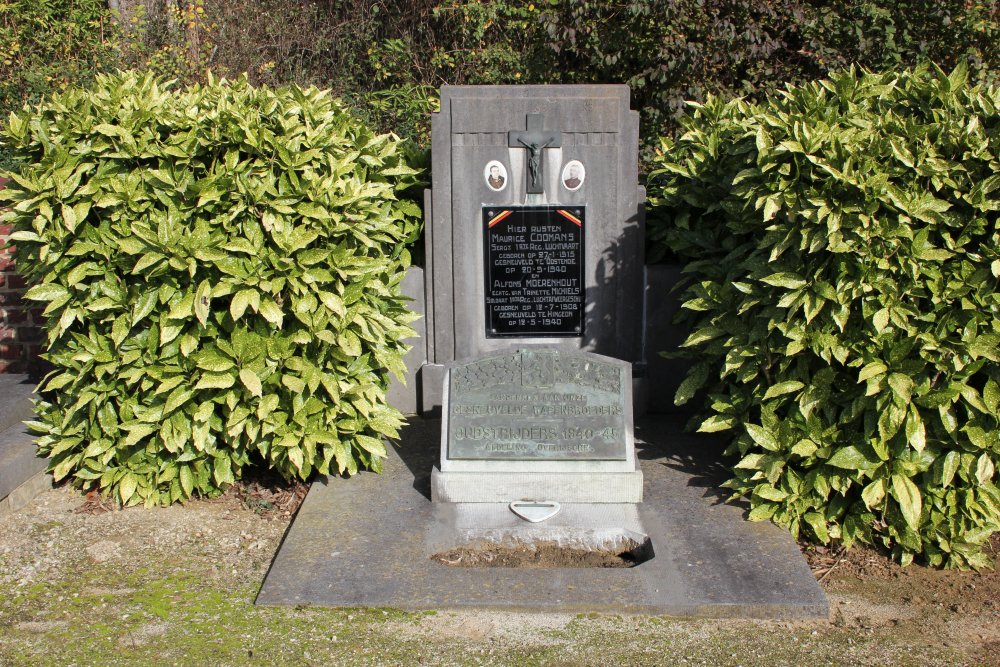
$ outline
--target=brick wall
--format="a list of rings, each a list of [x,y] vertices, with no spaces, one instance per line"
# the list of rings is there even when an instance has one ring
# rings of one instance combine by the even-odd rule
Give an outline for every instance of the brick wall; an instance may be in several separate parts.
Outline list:
[[[16,271],[14,247],[7,243],[10,225],[0,225],[0,373],[29,373],[37,375],[41,369],[41,363],[38,356],[41,350],[42,334],[40,325],[42,321],[41,308],[30,307],[23,299],[25,288],[24,280]],[[0,190],[5,186],[7,180],[0,177]]]

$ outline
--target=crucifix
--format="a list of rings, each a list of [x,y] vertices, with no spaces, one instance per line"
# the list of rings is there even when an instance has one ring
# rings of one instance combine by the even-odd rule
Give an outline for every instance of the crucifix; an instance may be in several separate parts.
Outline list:
[[[543,130],[544,118],[542,114],[527,114],[526,125],[526,131],[513,130],[508,132],[508,147],[526,148],[528,152],[526,183],[526,194],[538,194],[543,193],[543,149],[561,147],[561,132],[557,130]]]

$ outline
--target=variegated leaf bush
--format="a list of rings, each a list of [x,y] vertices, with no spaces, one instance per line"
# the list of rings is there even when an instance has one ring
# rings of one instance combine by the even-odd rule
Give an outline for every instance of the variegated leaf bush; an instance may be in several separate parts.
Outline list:
[[[675,397],[679,405],[697,396],[706,411],[699,422],[701,431],[732,433],[729,453],[737,455],[728,486],[751,503],[750,518],[774,521],[797,535],[848,546],[857,541],[885,545],[905,564],[914,558],[955,567],[988,566],[981,547],[1000,526],[997,468],[1000,462],[1000,87],[971,87],[961,66],[949,75],[932,66],[899,73],[842,72],[824,81],[788,88],[761,105],[712,97],[686,117],[683,136],[665,141],[650,186],[667,223],[652,235],[688,262],[684,308],[692,331],[683,346],[694,365]]]
[[[34,429],[56,479],[68,478],[81,488],[98,488],[125,504],[164,504],[221,491],[254,461],[274,468],[286,478],[306,479],[314,472],[354,473],[361,466],[379,469],[387,438],[396,437],[402,416],[385,402],[390,372],[402,377],[411,320],[399,285],[410,258],[407,247],[419,233],[419,208],[403,194],[419,180],[406,146],[390,135],[376,136],[326,92],[312,88],[254,88],[244,79],[179,89],[138,73],[101,76],[90,90],[69,89],[10,117],[0,139],[19,164],[1,196],[9,210],[2,219],[13,224],[18,266],[32,285],[26,297],[44,303],[48,343],[45,357],[55,368],[42,383]]]

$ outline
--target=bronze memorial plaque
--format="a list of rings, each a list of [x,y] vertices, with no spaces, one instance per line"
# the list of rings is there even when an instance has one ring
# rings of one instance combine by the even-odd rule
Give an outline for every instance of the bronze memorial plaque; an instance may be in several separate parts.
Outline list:
[[[456,460],[626,460],[626,404],[631,398],[626,386],[626,368],[589,354],[548,349],[522,349],[454,365],[449,373],[447,410],[448,459]]]

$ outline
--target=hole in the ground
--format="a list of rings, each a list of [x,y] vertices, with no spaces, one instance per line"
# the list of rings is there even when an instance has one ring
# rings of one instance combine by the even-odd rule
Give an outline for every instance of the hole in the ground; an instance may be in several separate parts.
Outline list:
[[[651,541],[647,538],[641,542],[629,539],[602,547],[565,546],[554,541],[493,543],[485,541],[467,544],[433,554],[431,559],[452,567],[542,568],[630,568],[652,559],[654,555]]]

